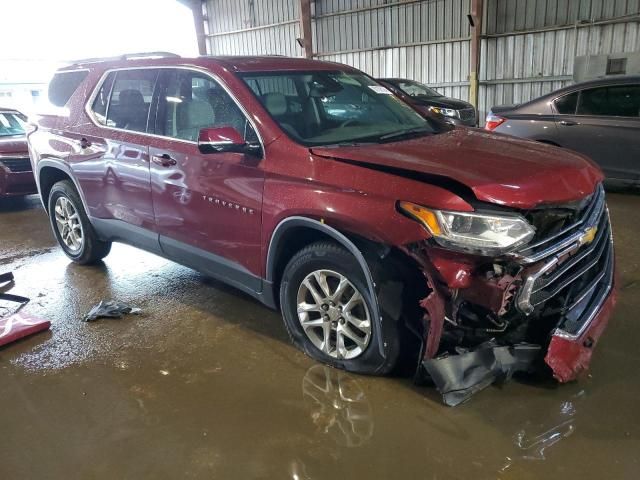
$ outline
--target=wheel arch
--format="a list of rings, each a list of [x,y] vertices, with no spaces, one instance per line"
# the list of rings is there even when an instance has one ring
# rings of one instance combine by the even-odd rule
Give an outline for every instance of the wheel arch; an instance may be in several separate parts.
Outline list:
[[[62,160],[54,159],[45,159],[38,162],[37,175],[37,184],[43,206],[48,214],[48,200],[50,192],[54,184],[63,180],[68,180],[73,183],[81,199],[85,212],[89,213],[84,195],[73,175],[71,170]]]
[[[281,221],[273,231],[269,244],[266,263],[266,279],[274,288],[275,293],[278,289],[281,276],[288,261],[293,254],[305,246],[316,241],[326,239],[334,241],[343,247],[355,257],[363,272],[373,305],[373,316],[380,329],[382,320],[372,273],[363,252],[356,243],[376,243],[362,237],[354,238],[320,221],[308,217],[298,216],[292,216]],[[381,338],[379,337],[378,346],[381,355],[386,356],[385,349]]]

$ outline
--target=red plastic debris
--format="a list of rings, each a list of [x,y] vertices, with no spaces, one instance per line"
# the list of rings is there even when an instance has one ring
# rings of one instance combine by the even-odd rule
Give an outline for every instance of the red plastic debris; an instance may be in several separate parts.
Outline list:
[[[51,325],[50,321],[40,319],[25,313],[19,312],[0,319],[0,346],[5,345],[38,332],[49,329]]]

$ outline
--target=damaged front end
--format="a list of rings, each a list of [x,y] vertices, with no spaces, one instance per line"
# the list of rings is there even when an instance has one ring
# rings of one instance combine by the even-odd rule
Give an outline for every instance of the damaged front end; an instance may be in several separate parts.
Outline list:
[[[465,401],[474,393],[493,383],[508,380],[514,373],[547,370],[560,382],[570,381],[588,367],[592,351],[607,324],[615,301],[614,274],[615,265],[611,229],[603,188],[599,186],[594,194],[583,201],[569,206],[543,208],[523,213],[536,230],[535,237],[524,246],[512,252],[491,258],[468,254],[457,254],[427,241],[407,246],[404,250],[419,264],[431,292],[420,303],[424,311],[424,346],[418,373],[432,380],[442,394],[445,403],[453,406]]]

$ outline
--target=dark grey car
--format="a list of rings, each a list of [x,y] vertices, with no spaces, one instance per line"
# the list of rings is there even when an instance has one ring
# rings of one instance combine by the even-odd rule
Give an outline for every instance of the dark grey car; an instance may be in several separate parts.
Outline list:
[[[487,116],[485,129],[531,139],[568,148],[589,156],[603,169],[609,184],[640,186],[640,76],[626,76],[614,78],[607,78],[571,85],[521,105],[494,106]]]
[[[380,83],[388,88],[395,94],[403,100],[411,105],[417,110],[424,114],[435,116],[444,121],[456,125],[461,125],[475,127],[477,126],[477,116],[476,109],[469,103],[462,100],[444,96],[432,88],[413,80],[397,78],[384,78],[382,79],[377,79]]]

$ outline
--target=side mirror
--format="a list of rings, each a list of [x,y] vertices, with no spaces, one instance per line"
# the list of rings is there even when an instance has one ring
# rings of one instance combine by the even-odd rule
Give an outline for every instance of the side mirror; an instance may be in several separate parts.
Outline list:
[[[239,132],[234,127],[219,127],[215,128],[203,128],[199,131],[198,144],[198,148],[202,154],[227,152],[248,153],[256,153],[260,151],[260,146],[247,143]]]

